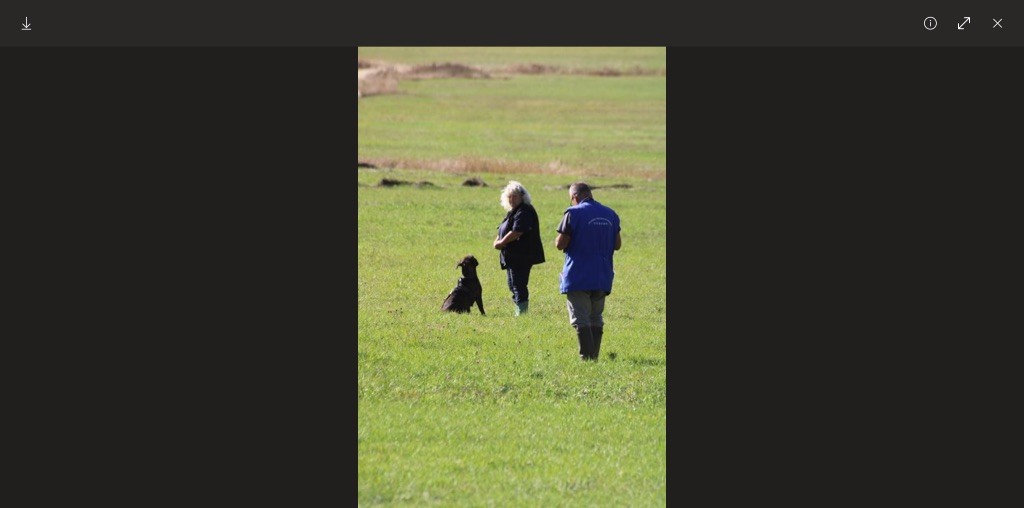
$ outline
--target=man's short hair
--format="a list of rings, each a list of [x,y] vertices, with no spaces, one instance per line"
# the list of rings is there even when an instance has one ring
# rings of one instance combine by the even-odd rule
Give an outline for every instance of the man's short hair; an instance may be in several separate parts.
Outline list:
[[[571,195],[576,195],[580,200],[588,198],[592,196],[591,189],[589,185],[583,182],[578,182],[571,184],[569,190]]]

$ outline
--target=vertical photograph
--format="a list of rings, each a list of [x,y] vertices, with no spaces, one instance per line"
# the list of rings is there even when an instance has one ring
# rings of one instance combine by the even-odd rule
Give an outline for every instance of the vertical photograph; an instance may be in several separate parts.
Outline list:
[[[358,506],[666,506],[666,279],[667,64],[665,47],[361,47],[358,51],[358,310]]]

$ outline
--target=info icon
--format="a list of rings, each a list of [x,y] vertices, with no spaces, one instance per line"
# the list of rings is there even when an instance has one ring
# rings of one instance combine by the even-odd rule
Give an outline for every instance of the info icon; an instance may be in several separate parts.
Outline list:
[[[937,26],[937,22],[936,18],[930,16],[925,18],[923,23],[925,28],[930,31],[935,29]]]

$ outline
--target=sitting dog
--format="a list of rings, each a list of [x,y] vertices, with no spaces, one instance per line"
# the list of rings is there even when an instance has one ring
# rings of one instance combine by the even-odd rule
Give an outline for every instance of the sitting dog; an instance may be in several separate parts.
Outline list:
[[[462,267],[462,276],[453,290],[449,293],[441,306],[441,310],[460,313],[469,313],[474,303],[478,306],[481,314],[485,315],[482,299],[482,288],[476,273],[476,268],[479,263],[473,255],[466,255],[455,267]]]

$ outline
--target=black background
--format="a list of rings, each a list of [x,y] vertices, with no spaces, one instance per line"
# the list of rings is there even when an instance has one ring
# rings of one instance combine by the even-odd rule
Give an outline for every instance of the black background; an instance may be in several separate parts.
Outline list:
[[[1024,46],[1024,8],[1013,2],[929,0],[844,4],[828,2],[633,2],[621,5],[529,1],[506,5],[491,5],[478,2],[412,3],[403,5],[375,2],[353,4],[323,3],[313,6],[297,2],[177,2],[165,5],[124,1],[82,2],[70,0],[27,1],[17,0],[0,5],[0,45],[157,46],[292,46],[457,45],[477,44],[504,45],[796,46],[855,46],[860,47],[921,46]],[[925,30],[923,20],[931,15],[940,23],[934,31]],[[973,18],[964,31],[955,29],[965,16]],[[26,15],[32,25],[32,32],[20,31]],[[1002,19],[1003,30],[993,29],[992,19]]]
[[[0,54],[8,74],[4,176],[8,320],[7,418],[15,444],[13,483],[27,487],[41,506],[67,494],[121,504],[157,501],[351,503],[356,490],[355,401],[356,286],[356,190],[347,166],[358,155],[350,69],[357,51],[342,44],[498,44],[534,38],[532,44],[687,45],[669,49],[669,303],[669,496],[673,502],[727,505],[749,498],[807,502],[943,499],[984,500],[1008,482],[1002,457],[1014,457],[1016,367],[1009,349],[1020,334],[1006,331],[1017,280],[1019,130],[1020,50],[1011,48],[763,48],[698,47],[747,43],[741,34],[722,41],[678,17],[630,25],[643,14],[627,10],[586,19],[555,11],[548,16],[513,13],[488,37],[479,25],[442,18],[430,26],[410,15],[381,30],[371,11],[356,23],[341,15],[343,36],[309,24],[315,36],[269,40],[307,48],[2,48]],[[193,25],[191,35],[174,34],[198,45],[260,45],[241,27],[226,42]],[[835,32],[812,32],[812,39],[760,39],[769,45],[835,44],[834,34],[853,30],[841,21]],[[82,43],[156,45],[157,31]],[[855,41],[884,46],[890,34],[882,29]]]
[[[225,504],[253,501],[304,505],[350,497],[353,489],[341,487],[355,463],[355,430],[354,362],[347,360],[356,343],[355,298],[355,185],[343,162],[355,158],[355,104],[350,100],[355,48],[8,48],[0,50],[3,63],[22,72],[6,96],[8,131],[3,182],[5,219],[8,373],[7,423],[20,453],[11,455],[13,484],[29,486],[38,505],[52,505],[65,495],[135,506],[154,502]]]
[[[1015,230],[1020,149],[1012,119],[1019,118],[1021,77],[1000,63],[1022,57],[1016,49],[922,48],[671,48],[669,52],[669,281],[670,318],[669,471],[687,471],[681,482],[697,490],[670,489],[670,498],[706,493],[724,505],[750,495],[815,503],[853,500],[938,498],[961,501],[999,495],[1008,475],[1002,455],[1015,447],[1010,388],[1019,384],[1012,358],[1013,289],[1018,278]],[[956,65],[965,72],[935,80],[933,68]]]

